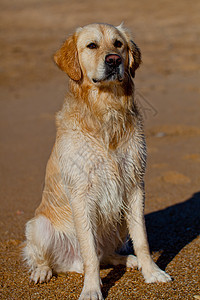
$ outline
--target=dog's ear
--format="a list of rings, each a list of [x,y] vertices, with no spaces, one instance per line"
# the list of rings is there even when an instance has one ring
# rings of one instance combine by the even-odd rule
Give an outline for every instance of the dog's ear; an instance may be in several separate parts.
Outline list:
[[[123,26],[123,23],[121,23],[117,28],[124,36],[128,44],[129,58],[129,63],[130,73],[133,78],[135,77],[135,72],[136,70],[140,65],[142,61],[141,58],[141,53],[139,48],[132,40],[130,31]]]
[[[82,76],[82,73],[78,58],[78,54],[76,44],[76,40],[74,35],[68,38],[64,43],[60,49],[55,53],[54,58],[54,59],[56,63],[60,68],[62,70],[67,73],[68,76],[72,79],[76,81],[80,80]]]
[[[129,49],[129,61],[130,73],[133,78],[135,77],[135,72],[136,70],[140,65],[142,61],[141,58],[141,54],[140,50],[136,44],[131,40],[130,40],[128,45]]]

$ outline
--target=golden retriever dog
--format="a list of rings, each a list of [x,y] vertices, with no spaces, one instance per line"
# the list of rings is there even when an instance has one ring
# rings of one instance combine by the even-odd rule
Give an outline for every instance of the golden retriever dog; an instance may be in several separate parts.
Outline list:
[[[151,258],[147,240],[144,216],[144,177],[146,157],[145,141],[142,118],[134,100],[134,85],[133,80],[135,73],[141,62],[141,53],[136,44],[132,41],[129,31],[121,25],[117,27],[105,24],[92,24],[77,29],[75,33],[66,40],[60,50],[57,51],[54,57],[56,63],[69,77],[69,90],[62,109],[57,115],[56,119],[57,127],[57,137],[46,170],[45,185],[41,203],[37,209],[34,217],[26,225],[26,241],[23,254],[31,273],[31,280],[36,283],[50,280],[53,273],[73,271],[84,273],[84,286],[79,299],[103,299],[101,291],[100,264],[124,265],[131,268],[138,267],[142,272],[147,283],[171,281],[170,276],[158,268]],[[120,255],[119,252],[126,240],[128,235],[132,239],[136,256],[132,255]]]

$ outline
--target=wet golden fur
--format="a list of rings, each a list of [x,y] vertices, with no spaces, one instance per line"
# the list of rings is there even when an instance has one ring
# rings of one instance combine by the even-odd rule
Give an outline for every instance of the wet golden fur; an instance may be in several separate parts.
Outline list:
[[[56,141],[47,166],[44,191],[41,204],[36,211],[35,217],[26,224],[26,235],[27,239],[24,251],[24,255],[31,272],[31,279],[36,283],[50,280],[53,272],[77,271],[85,274],[84,285],[80,299],[103,299],[100,286],[99,267],[101,263],[123,264],[129,267],[141,267],[146,282],[169,281],[170,277],[156,266],[150,256],[144,221],[144,187],[143,178],[145,170],[146,154],[145,141],[141,116],[134,100],[134,85],[133,80],[135,73],[141,62],[140,50],[132,40],[129,31],[121,26],[116,27],[105,24],[92,24],[79,29],[71,36],[67,40],[55,55],[55,61],[60,68],[69,75],[69,90],[62,109],[56,116],[57,132]],[[128,233],[132,239],[136,255],[121,256],[115,252],[122,247]],[[112,65],[117,58],[120,66]]]

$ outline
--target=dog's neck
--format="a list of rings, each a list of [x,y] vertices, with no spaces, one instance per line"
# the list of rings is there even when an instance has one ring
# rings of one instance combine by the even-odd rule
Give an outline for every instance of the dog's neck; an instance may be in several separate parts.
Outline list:
[[[76,103],[76,110],[80,117],[83,126],[92,134],[104,140],[104,142],[109,148],[114,149],[126,138],[128,138],[129,134],[134,128],[136,117],[139,113],[134,101],[134,85],[131,79],[127,78],[124,83],[120,84],[100,85],[94,85],[88,82],[78,82],[70,81],[70,90]],[[82,101],[82,105],[80,105],[80,101]]]

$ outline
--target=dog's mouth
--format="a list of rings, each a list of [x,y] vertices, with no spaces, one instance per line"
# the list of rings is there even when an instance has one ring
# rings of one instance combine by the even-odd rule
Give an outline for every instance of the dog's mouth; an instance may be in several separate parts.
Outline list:
[[[92,79],[93,83],[99,83],[109,81],[109,82],[112,81],[116,81],[121,82],[123,81],[123,77],[120,73],[119,71],[113,71],[107,74],[106,75],[105,77],[97,79],[98,78],[94,78]]]

